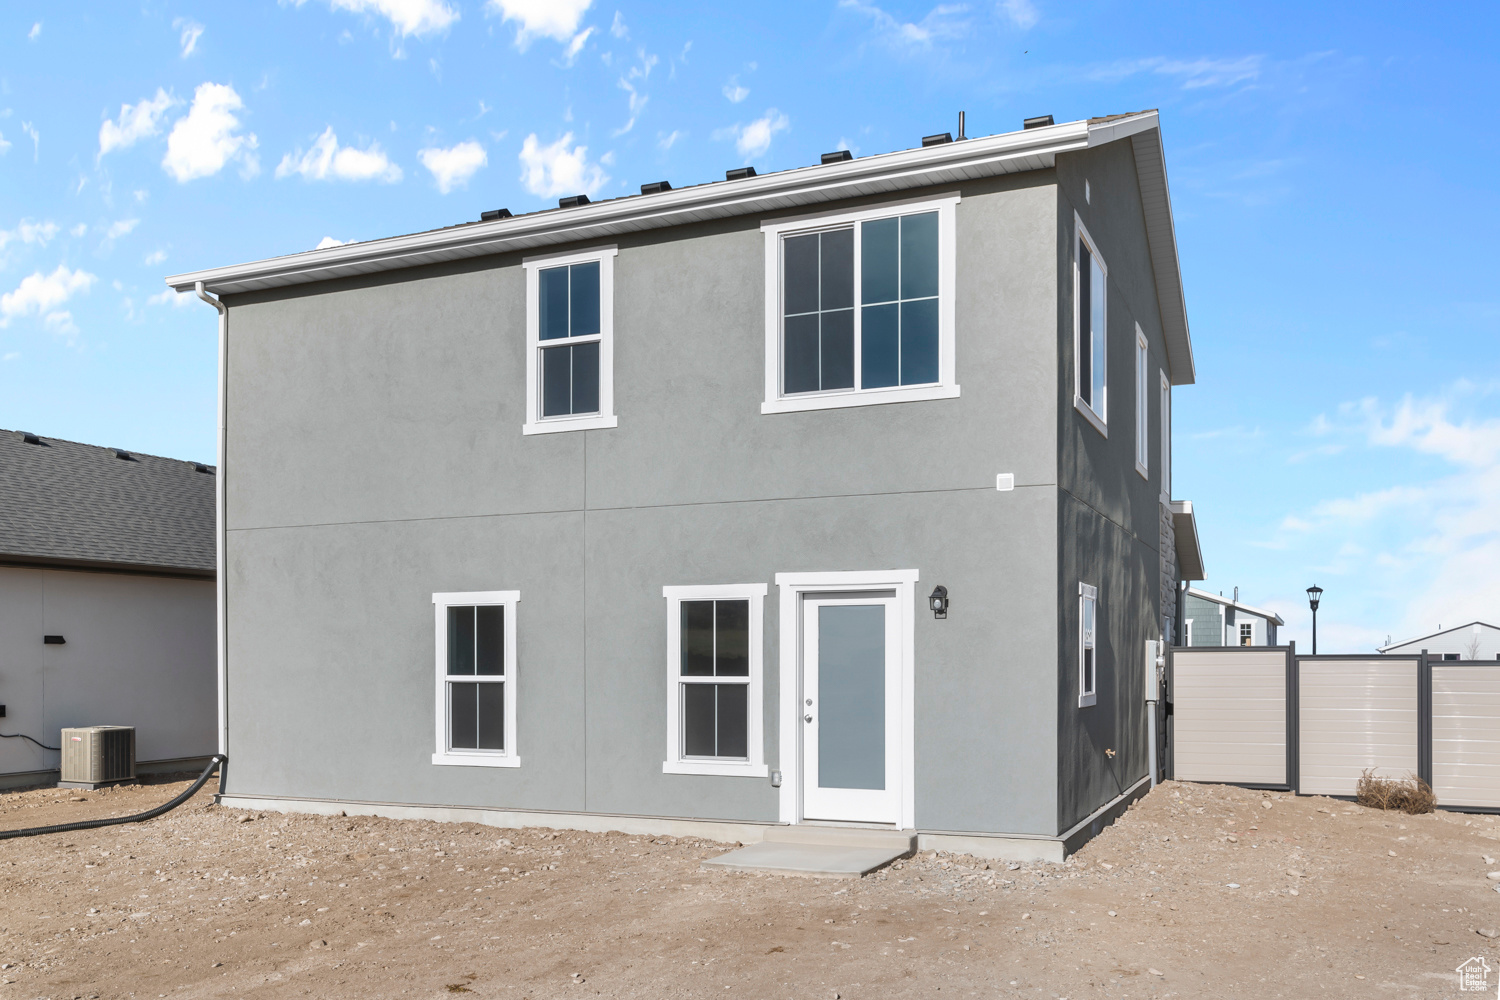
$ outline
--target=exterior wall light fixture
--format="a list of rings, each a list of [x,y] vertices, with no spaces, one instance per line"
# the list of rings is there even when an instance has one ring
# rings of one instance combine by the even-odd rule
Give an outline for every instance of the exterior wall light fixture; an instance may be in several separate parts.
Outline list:
[[[936,619],[946,619],[949,602],[947,587],[941,585],[936,585],[929,598],[930,607]]]

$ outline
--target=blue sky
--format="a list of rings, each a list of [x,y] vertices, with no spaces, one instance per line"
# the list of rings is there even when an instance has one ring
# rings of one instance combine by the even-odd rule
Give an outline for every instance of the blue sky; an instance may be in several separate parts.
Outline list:
[[[746,162],[765,170],[805,164],[842,145],[862,154],[908,147],[966,112],[971,136],[1015,130],[1025,116],[1051,113],[1059,120],[1160,107],[1199,378],[1175,393],[1175,495],[1195,501],[1212,588],[1282,612],[1300,644],[1306,642],[1305,586],[1321,583],[1320,648],[1351,651],[1479,617],[1500,622],[1500,257],[1494,249],[1500,190],[1494,111],[1500,19],[1494,4],[1055,3],[1043,0],[932,4],[835,0],[784,4],[652,5],[575,0],[263,0],[214,5],[147,0],[137,4],[8,3],[0,17],[0,426],[197,460],[214,460],[215,319],[209,307],[162,293],[165,274],[472,220],[485,208],[537,209],[578,191],[608,197],[652,180],[703,182]]]

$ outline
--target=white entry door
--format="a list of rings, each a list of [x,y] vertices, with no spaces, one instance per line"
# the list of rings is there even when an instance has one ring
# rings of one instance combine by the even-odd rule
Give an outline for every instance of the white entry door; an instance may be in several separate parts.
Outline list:
[[[802,696],[803,818],[811,820],[844,821],[901,824],[900,788],[901,618],[894,590],[863,593],[809,594],[802,600]]]

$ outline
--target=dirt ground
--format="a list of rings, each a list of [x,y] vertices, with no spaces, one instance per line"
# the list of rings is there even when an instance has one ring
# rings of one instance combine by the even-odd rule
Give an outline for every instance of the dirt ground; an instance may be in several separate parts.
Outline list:
[[[1495,927],[1500,927],[1500,825],[1491,817],[1386,814],[1339,801],[1170,782],[1154,791],[1065,864],[1010,864],[926,853],[855,882],[704,872],[698,862],[726,848],[711,842],[373,819],[250,813],[213,806],[207,792],[157,821],[0,842],[0,997],[436,997],[458,992],[498,998],[629,997],[881,998],[886,997],[1449,997],[1458,994],[1457,965],[1474,955],[1500,969]],[[177,794],[178,782],[87,792],[48,789],[0,795],[0,828],[9,829],[136,812]]]

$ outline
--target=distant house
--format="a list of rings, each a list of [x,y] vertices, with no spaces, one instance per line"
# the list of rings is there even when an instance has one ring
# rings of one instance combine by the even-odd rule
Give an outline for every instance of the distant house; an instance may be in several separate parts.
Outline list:
[[[0,740],[0,788],[56,781],[59,753],[36,745],[57,746],[61,727],[126,724],[137,728],[138,771],[172,771],[200,765],[216,747],[215,468],[10,431],[0,431],[0,705],[0,732],[12,737]]]
[[[1500,628],[1483,622],[1475,621],[1463,625],[1379,647],[1378,652],[1385,654],[1414,654],[1426,649],[1431,657],[1447,660],[1483,660],[1500,659]]]
[[[1277,629],[1285,624],[1279,614],[1212,593],[1189,587],[1184,590],[1182,601],[1183,630],[1178,644],[1187,646],[1277,646]]]

